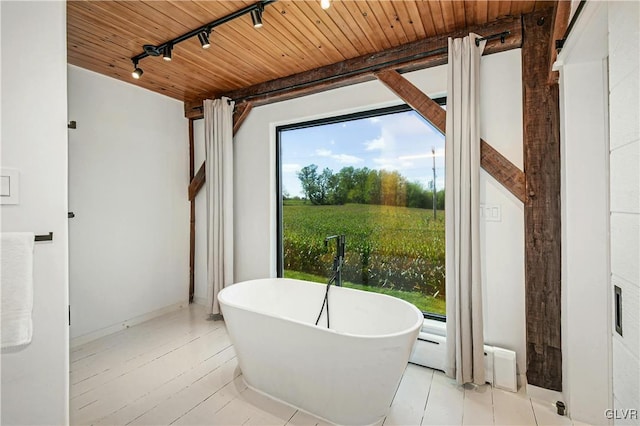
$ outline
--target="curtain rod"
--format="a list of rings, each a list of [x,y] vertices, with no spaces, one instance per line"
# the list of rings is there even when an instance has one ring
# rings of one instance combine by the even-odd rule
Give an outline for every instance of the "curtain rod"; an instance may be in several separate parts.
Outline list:
[[[412,56],[400,58],[343,73],[318,79],[312,81],[300,83],[284,88],[275,89],[260,93],[232,99],[238,104],[258,97],[271,95],[294,89],[298,89],[313,85],[364,73],[399,64],[409,62],[448,52],[448,45],[440,48],[416,54]],[[499,38],[504,44],[506,37],[510,35],[511,31],[504,31],[502,32],[479,38],[475,40],[477,47],[481,41],[497,39]],[[201,108],[200,106],[193,109]]]
[[[574,13],[570,22],[561,40],[555,40],[555,47],[558,53],[561,51],[575,24],[584,7],[586,4],[586,0],[581,0],[576,9],[575,13]]]

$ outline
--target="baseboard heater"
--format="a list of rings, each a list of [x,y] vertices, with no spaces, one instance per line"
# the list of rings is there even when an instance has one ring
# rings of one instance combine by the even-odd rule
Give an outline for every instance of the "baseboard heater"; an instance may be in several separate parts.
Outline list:
[[[484,358],[485,376],[486,382],[497,388],[508,390],[517,393],[516,354],[514,351],[488,345],[484,345]],[[446,347],[446,337],[439,335],[426,332],[421,332],[411,354],[410,362],[415,364],[420,365],[434,369],[445,371]]]

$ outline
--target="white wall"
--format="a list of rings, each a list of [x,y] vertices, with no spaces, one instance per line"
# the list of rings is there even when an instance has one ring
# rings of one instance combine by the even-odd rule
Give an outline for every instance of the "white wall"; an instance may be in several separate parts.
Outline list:
[[[77,216],[70,220],[70,270],[71,338],[98,333],[102,330],[114,331],[125,322],[147,314],[157,313],[188,300],[189,263],[188,140],[188,129],[181,102],[126,83],[69,65],[69,119],[77,121],[77,129],[69,131],[69,209]]]
[[[518,373],[526,374],[525,292],[524,245],[524,204],[484,171],[481,174],[481,203],[500,206],[502,211],[502,222],[481,222],[481,237],[482,241],[484,296],[485,340],[488,344],[515,350],[517,354]],[[481,136],[489,143],[519,168],[523,170],[522,78],[520,49],[483,57],[481,65]]]
[[[20,170],[20,205],[2,205],[2,231],[30,231],[39,234],[53,232],[54,240],[50,243],[36,243],[34,251],[34,279],[33,340],[28,346],[12,351],[3,351],[1,358],[2,369],[1,388],[1,421],[3,425],[22,424],[62,425],[68,423],[68,327],[67,323],[68,277],[67,185],[66,8],[65,2],[16,2],[2,1],[0,5],[1,15],[1,82],[2,128],[1,133],[2,167],[15,168]]]
[[[599,424],[606,423],[605,410],[611,406],[609,308],[608,222],[608,168],[607,163],[608,141],[607,129],[606,22],[606,4],[591,3],[584,9],[577,26],[559,56],[560,70],[562,180],[561,185],[562,233],[562,299],[563,389],[564,399],[572,419]]]
[[[608,202],[608,173],[606,159],[608,140],[606,133],[606,87],[605,64],[600,60],[594,62],[568,65],[563,68],[564,112],[565,130],[563,139],[562,166],[564,177],[562,184],[563,301],[562,312],[565,317],[562,336],[565,346],[563,354],[563,364],[567,373],[566,386],[569,396],[567,403],[574,419],[588,420],[600,416],[608,406],[609,386],[609,348],[608,333],[609,329],[608,292]]]
[[[623,304],[623,336],[618,335],[612,325],[613,341],[613,385],[614,407],[621,414],[623,409],[640,409],[640,250],[639,246],[640,232],[640,54],[640,2],[609,2],[608,6],[609,48],[610,159],[611,257],[611,283],[622,288]],[[635,419],[616,420],[614,424],[640,425],[640,420],[637,415]]]
[[[235,276],[238,281],[276,275],[275,126],[398,104],[400,100],[379,82],[371,81],[297,99],[254,108],[235,137]],[[499,345],[516,351],[519,371],[525,371],[525,347],[523,205],[484,172],[481,177],[481,195],[483,203],[502,206],[502,222],[483,223],[482,228],[484,263],[484,274],[486,285],[485,334],[487,343]],[[484,57],[481,64],[482,82],[482,136],[515,164],[522,168],[522,100],[520,50],[514,50]],[[431,97],[446,93],[446,67],[442,66],[404,75]]]
[[[562,187],[563,225],[563,359],[564,393],[572,419],[598,424],[610,423],[621,424],[640,424],[638,418],[622,420],[623,410],[640,409],[640,346],[639,332],[640,292],[639,250],[640,228],[640,121],[639,53],[640,49],[640,8],[638,2],[588,2],[577,21],[568,40],[558,58],[560,72],[563,175]],[[616,334],[613,319],[613,284],[623,288],[623,337]],[[607,418],[605,409],[618,409]]]

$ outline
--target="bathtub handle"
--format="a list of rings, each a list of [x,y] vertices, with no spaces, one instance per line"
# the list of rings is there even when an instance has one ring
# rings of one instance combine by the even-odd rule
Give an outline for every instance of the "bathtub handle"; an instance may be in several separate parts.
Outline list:
[[[346,238],[344,234],[336,235],[329,236],[324,239],[325,248],[330,240],[335,239],[336,241],[336,256],[334,257],[333,268],[333,276],[336,286],[342,286],[342,267],[344,263],[345,254]]]

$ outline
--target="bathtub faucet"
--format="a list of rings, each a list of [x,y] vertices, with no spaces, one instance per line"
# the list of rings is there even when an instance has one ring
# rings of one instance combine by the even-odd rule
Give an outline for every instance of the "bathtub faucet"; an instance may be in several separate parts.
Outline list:
[[[344,234],[340,235],[335,235],[326,237],[324,241],[325,247],[327,247],[330,240],[335,239],[336,241],[336,255],[334,258],[332,270],[333,274],[331,281],[334,281],[336,286],[342,286],[342,268],[344,263],[346,239]]]

